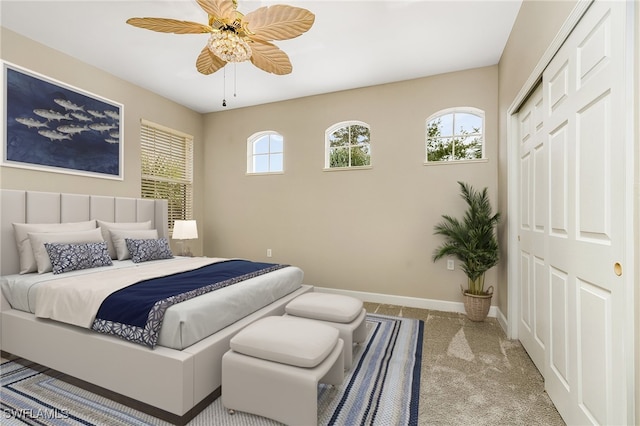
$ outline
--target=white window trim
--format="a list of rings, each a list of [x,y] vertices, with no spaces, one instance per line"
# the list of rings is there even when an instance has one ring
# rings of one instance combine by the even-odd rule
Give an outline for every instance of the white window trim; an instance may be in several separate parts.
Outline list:
[[[330,145],[329,136],[335,131],[346,126],[357,125],[365,127],[371,132],[371,126],[367,123],[357,120],[349,120],[334,124],[325,130],[325,165],[322,171],[336,171],[359,170],[371,169],[373,161],[371,140],[369,140],[369,147],[370,165],[362,166],[334,167],[330,167]]]
[[[341,167],[335,167],[331,168],[331,167],[327,168],[323,168],[324,173],[325,172],[334,172],[345,171],[366,170],[374,168],[370,165],[366,165],[368,166],[361,166]]]
[[[285,166],[285,158],[284,154],[285,150],[285,139],[283,135],[276,131],[270,130],[263,131],[257,132],[253,134],[247,138],[247,162],[246,175],[255,176],[259,176],[280,174],[284,174]],[[253,150],[253,146],[256,141],[266,135],[277,135],[282,137],[282,145],[283,167],[281,171],[254,172],[253,169],[254,154]],[[272,152],[269,152],[269,160]]]
[[[425,161],[423,164],[426,166],[438,166],[450,164],[456,164],[460,165],[463,164],[484,163],[488,163],[490,159],[484,158],[480,159],[468,159],[460,160],[438,161]]]
[[[440,110],[428,117],[425,121],[424,140],[423,139],[424,153],[424,165],[457,164],[487,162],[488,160],[486,156],[486,115],[484,110],[474,107],[464,106],[466,107],[454,107]],[[483,140],[482,147],[482,158],[478,159],[446,160],[448,161],[428,161],[427,142],[428,123],[438,117],[447,115],[453,113],[468,113],[482,117],[483,132],[482,133]]]

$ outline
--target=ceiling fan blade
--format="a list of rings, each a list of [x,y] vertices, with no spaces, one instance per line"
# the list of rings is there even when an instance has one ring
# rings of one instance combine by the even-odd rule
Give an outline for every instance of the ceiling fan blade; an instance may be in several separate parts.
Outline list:
[[[252,52],[251,61],[255,66],[267,72],[279,75],[284,75],[292,72],[292,66],[286,53],[273,44],[263,41],[256,40],[250,44]]]
[[[205,46],[198,57],[196,63],[196,67],[199,72],[205,75],[211,74],[222,68],[226,65],[226,62],[215,55],[211,52],[207,46]]]
[[[131,18],[126,21],[126,23],[136,27],[165,33],[188,34],[193,34],[210,33],[213,31],[210,26],[194,22],[178,20],[166,18],[146,18]]]
[[[231,22],[235,19],[235,15],[236,5],[233,0],[196,0],[202,9],[208,14],[212,16],[221,20],[226,20]]]
[[[273,5],[262,7],[247,14],[242,19],[242,23],[251,33],[251,38],[268,41],[275,40],[284,40],[294,38],[308,31],[314,23],[315,15],[306,9],[284,5]]]

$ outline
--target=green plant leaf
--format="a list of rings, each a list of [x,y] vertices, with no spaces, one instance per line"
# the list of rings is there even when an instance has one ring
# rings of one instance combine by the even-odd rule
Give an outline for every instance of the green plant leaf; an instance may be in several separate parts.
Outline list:
[[[469,292],[473,294],[484,294],[484,273],[499,262],[499,247],[495,233],[495,229],[500,220],[500,212],[494,214],[488,195],[488,188],[478,191],[468,184],[459,181],[461,196],[467,204],[467,208],[461,220],[452,216],[444,214],[441,222],[434,226],[434,234],[444,236],[444,242],[434,251],[432,258],[434,262],[445,256],[453,256],[457,258],[463,271],[469,279]]]

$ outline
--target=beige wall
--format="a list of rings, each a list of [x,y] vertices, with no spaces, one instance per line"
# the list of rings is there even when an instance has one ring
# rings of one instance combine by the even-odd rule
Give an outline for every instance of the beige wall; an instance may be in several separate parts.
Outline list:
[[[443,213],[460,216],[464,206],[456,180],[468,181],[479,187],[488,187],[492,199],[497,200],[497,66],[493,66],[403,82],[311,97],[248,108],[208,114],[205,121],[206,201],[205,254],[210,256],[241,257],[299,265],[305,272],[305,282],[322,287],[460,302],[460,285],[467,282],[459,268],[448,272],[445,259],[433,264],[430,256],[441,240],[433,235],[433,228]],[[425,119],[437,111],[456,106],[473,106],[486,111],[486,163],[428,166],[423,165]],[[372,170],[324,172],[324,134],[329,125],[346,120],[361,120],[371,125]],[[261,130],[275,130],[285,137],[285,173],[280,175],[246,176],[246,139]],[[497,286],[495,271],[489,271],[486,283]],[[268,247],[273,250],[273,259],[265,258]]]
[[[499,195],[498,205],[501,211],[505,213],[505,219],[499,233],[500,242],[503,249],[507,247],[508,193],[507,166],[507,123],[509,118],[507,114],[509,108],[522,88],[529,78],[543,55],[575,6],[576,2],[572,1],[552,1],[524,0],[513,28],[499,63],[499,165],[498,169]],[[504,285],[499,293],[497,303],[502,313],[508,317],[508,289]],[[507,283],[507,262],[502,262],[498,267],[499,282]],[[507,253],[504,249],[502,254],[506,257]]]
[[[75,193],[81,193],[135,197],[140,197],[140,151],[139,146],[140,120],[143,118],[189,134],[194,135],[195,153],[195,203],[194,210],[202,230],[203,170],[203,119],[202,115],[160,96],[124,81],[55,50],[51,49],[6,29],[1,27],[1,42],[0,51],[2,60],[6,61],[83,90],[124,105],[124,180],[115,180],[5,167],[0,168],[0,188]],[[190,242],[191,249],[198,254],[202,252],[202,240]]]

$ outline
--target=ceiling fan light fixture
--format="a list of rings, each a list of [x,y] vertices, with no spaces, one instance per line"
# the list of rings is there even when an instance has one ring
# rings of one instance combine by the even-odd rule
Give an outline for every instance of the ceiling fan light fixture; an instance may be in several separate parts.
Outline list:
[[[228,62],[238,63],[250,60],[252,64],[263,71],[277,75],[285,75],[292,72],[291,62],[287,54],[275,45],[272,41],[288,40],[299,36],[308,31],[314,23],[315,15],[306,9],[285,5],[273,5],[261,7],[245,15],[237,10],[237,0],[195,0],[208,16],[208,24],[169,18],[144,17],[140,18],[130,18],[125,22],[133,26],[163,33],[186,34],[206,34],[209,38],[206,45],[202,48],[196,60],[196,68],[202,75],[209,75],[225,67]]]
[[[207,45],[210,51],[221,59],[227,62],[243,62],[249,60],[252,54],[251,48],[247,42],[235,32],[231,30],[223,30],[212,33],[208,41]]]

